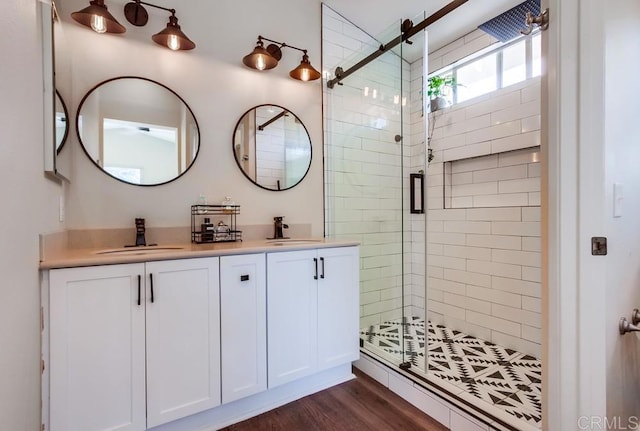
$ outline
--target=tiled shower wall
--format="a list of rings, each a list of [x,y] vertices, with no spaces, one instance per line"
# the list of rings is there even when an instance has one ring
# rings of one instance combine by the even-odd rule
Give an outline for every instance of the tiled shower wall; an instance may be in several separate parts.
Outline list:
[[[408,232],[406,236],[406,251],[411,254],[406,257],[411,267],[406,268],[411,277],[406,285],[406,292],[410,293],[410,297],[405,298],[405,310],[407,315],[425,319],[426,277],[426,214],[411,214],[407,208],[406,212],[408,219]],[[409,169],[405,173],[405,182],[410,173],[425,173],[425,187],[427,183],[426,172],[426,127],[424,91],[424,59],[420,58],[412,63],[410,67],[410,96],[409,101],[410,143],[404,147],[409,154]],[[409,203],[408,193],[404,202]]]
[[[502,152],[485,156],[448,162],[444,163],[444,208],[468,208],[524,206],[540,206],[540,155],[539,146],[526,149]]]
[[[343,85],[328,90],[324,82],[326,230],[330,237],[358,239],[361,243],[361,327],[403,317],[403,304],[409,308],[413,300],[411,293],[418,290],[412,288],[414,267],[420,266],[418,282],[422,281],[422,299],[417,310],[406,310],[424,315],[424,254],[415,260],[411,251],[414,246],[410,229],[413,219],[408,218],[408,174],[412,172],[411,155],[420,151],[412,146],[414,136],[420,137],[419,131],[409,128],[410,116],[406,114],[402,125],[401,109],[411,103],[411,66],[390,51],[343,81]],[[331,75],[337,65],[346,68],[377,49],[380,43],[328,7],[323,6],[323,72]],[[424,253],[424,216],[422,216],[422,242],[417,246]],[[406,233],[404,255],[402,245],[403,227]],[[424,146],[424,131],[416,146]],[[396,135],[401,135],[406,131],[401,142],[396,142]]]
[[[277,189],[277,182],[281,181],[282,188],[286,188],[284,181],[285,166],[284,162],[285,144],[284,146],[285,134],[285,122],[283,117],[272,123],[268,127],[263,130],[259,130],[258,126],[263,124],[272,119],[277,112],[270,113],[267,109],[257,109],[255,122],[256,146],[256,176],[257,182],[265,187],[273,189]]]
[[[429,121],[436,120],[431,142],[435,158],[429,165],[427,181],[428,211],[427,239],[428,315],[430,320],[539,358],[541,354],[540,215],[539,147],[540,135],[540,78],[535,78],[430,114]],[[449,62],[458,60],[456,53],[470,55],[474,43],[477,49],[492,43],[490,39],[475,32],[440,50],[436,62],[446,57]],[[445,190],[450,190],[446,203],[449,208],[445,209]],[[430,70],[436,68],[430,58]]]

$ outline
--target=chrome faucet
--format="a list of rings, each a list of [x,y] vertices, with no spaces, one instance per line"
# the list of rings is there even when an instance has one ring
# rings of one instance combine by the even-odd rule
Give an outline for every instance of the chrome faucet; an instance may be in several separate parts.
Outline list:
[[[135,246],[146,246],[145,229],[145,219],[143,218],[135,218],[136,232],[136,239]]]
[[[271,239],[287,239],[287,238],[283,236],[283,229],[288,229],[289,227],[288,225],[283,223],[283,216],[277,216],[275,217],[274,218],[274,237]]]

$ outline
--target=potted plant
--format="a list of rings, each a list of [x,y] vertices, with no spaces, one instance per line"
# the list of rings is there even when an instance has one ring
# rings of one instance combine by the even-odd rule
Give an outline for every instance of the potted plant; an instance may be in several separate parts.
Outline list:
[[[447,87],[452,88],[457,85],[455,78],[451,76],[443,77],[437,75],[429,78],[428,81],[428,89],[427,94],[430,98],[430,111],[432,112],[446,107],[450,105],[450,102],[444,98],[444,89]]]

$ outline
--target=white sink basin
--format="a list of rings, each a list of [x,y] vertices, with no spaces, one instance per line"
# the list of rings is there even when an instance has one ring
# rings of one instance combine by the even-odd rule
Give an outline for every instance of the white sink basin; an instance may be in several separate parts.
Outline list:
[[[99,255],[142,255],[160,253],[170,251],[183,250],[185,247],[175,246],[167,246],[163,247],[159,246],[153,246],[149,247],[127,247],[112,249],[107,249],[94,252],[94,254]]]
[[[267,244],[276,245],[300,245],[307,244],[320,243],[324,241],[323,239],[279,239],[277,240],[272,240],[266,241],[269,243]]]

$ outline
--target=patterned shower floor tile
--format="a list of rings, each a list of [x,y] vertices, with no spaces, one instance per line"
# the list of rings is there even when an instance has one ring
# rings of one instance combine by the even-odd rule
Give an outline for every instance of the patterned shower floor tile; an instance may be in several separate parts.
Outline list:
[[[398,361],[410,362],[412,366],[425,371],[425,344],[428,336],[428,373],[432,376],[461,388],[467,393],[540,429],[541,425],[541,365],[539,360],[532,356],[521,353],[446,327],[429,322],[425,329],[425,320],[415,317],[384,322],[361,330],[361,339],[365,348],[394,358]]]

